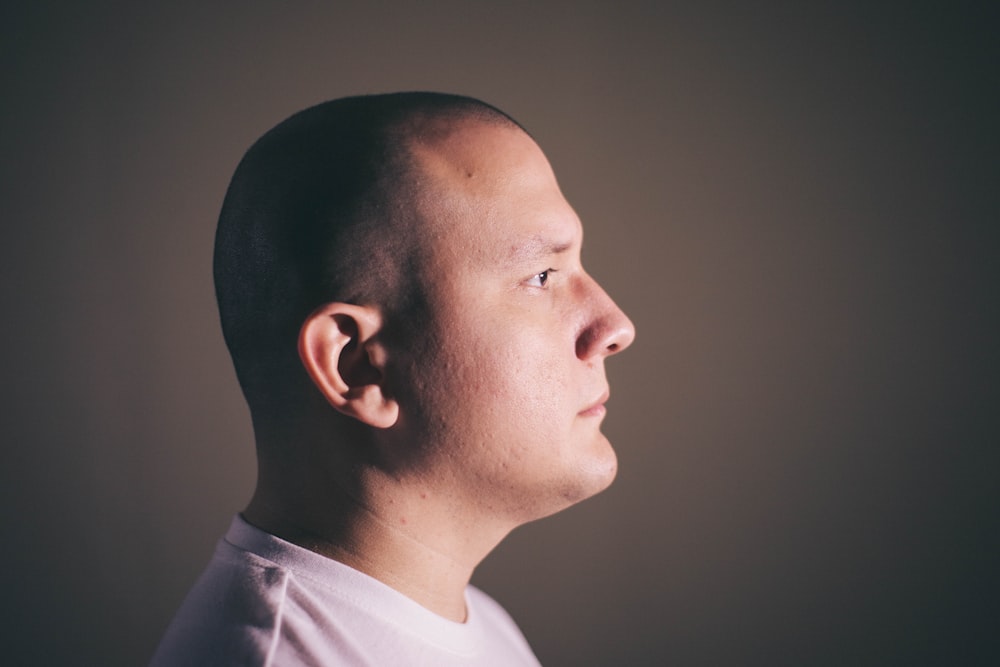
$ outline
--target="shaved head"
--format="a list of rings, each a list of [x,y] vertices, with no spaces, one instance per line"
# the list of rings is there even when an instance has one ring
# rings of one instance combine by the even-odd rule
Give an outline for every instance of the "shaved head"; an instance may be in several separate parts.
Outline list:
[[[421,296],[412,278],[425,251],[421,215],[413,202],[423,198],[424,180],[414,148],[432,146],[446,139],[456,126],[469,122],[521,127],[502,111],[472,98],[434,93],[402,93],[344,98],[320,104],[293,115],[260,138],[242,158],[227,192],[217,230],[214,260],[215,284],[224,336],[245,395],[256,420],[271,411],[283,411],[309,384],[300,366],[296,347],[299,330],[306,317],[321,304],[338,301],[378,307],[385,314],[388,332],[400,332],[419,317]]]

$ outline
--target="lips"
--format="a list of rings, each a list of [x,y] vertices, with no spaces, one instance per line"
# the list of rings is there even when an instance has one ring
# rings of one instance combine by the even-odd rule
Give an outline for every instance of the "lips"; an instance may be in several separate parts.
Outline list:
[[[580,411],[580,416],[603,416],[606,412],[605,404],[609,398],[609,391],[605,390],[600,396],[587,407]]]

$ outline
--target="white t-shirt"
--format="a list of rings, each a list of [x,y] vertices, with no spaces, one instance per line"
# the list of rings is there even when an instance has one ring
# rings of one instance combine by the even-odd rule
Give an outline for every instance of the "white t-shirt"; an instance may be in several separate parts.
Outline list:
[[[470,585],[466,590],[467,620],[463,624],[443,618],[383,583],[345,565],[261,531],[237,516],[215,551],[214,557],[183,603],[153,657],[151,667],[253,666],[258,667],[369,665],[380,667],[431,666],[487,666],[508,667],[539,664],[519,629],[505,611],[487,595]]]

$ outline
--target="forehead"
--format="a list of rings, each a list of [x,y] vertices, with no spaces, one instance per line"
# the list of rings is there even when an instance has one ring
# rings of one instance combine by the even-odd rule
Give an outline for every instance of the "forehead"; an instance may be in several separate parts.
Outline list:
[[[540,248],[562,245],[579,245],[582,232],[579,219],[562,194],[550,165],[539,147],[527,134],[518,128],[478,121],[461,121],[428,141],[416,140],[412,147],[420,182],[417,204],[425,227],[423,231],[431,237],[434,254],[458,254],[495,264],[527,257]]]

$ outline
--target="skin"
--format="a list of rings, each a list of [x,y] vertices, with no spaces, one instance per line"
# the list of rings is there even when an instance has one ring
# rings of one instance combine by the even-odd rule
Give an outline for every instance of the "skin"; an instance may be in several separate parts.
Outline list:
[[[446,131],[426,133],[434,139],[412,145],[421,176],[414,235],[420,255],[414,284],[428,308],[419,333],[402,344],[386,334],[386,316],[377,306],[333,303],[318,309],[303,326],[299,344],[303,364],[327,403],[354,422],[355,446],[331,446],[323,430],[331,425],[318,416],[310,436],[315,443],[298,463],[262,464],[257,491],[244,515],[250,523],[372,575],[444,617],[461,622],[465,617],[464,591],[475,567],[513,527],[563,509],[608,487],[618,469],[614,452],[600,428],[609,394],[603,361],[632,343],[634,326],[581,265],[582,225],[562,194],[544,154],[523,131],[503,125],[451,120]]]

